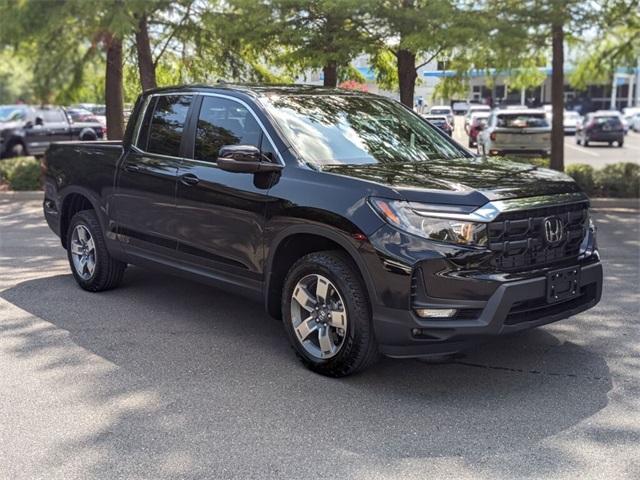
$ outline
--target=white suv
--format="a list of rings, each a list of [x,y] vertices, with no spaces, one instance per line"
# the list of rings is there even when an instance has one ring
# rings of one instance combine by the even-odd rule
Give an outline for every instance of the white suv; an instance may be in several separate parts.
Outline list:
[[[550,152],[550,142],[551,128],[543,110],[525,109],[499,109],[493,111],[489,117],[487,124],[478,135],[478,153],[486,155],[502,155],[515,154],[540,155],[547,156]]]

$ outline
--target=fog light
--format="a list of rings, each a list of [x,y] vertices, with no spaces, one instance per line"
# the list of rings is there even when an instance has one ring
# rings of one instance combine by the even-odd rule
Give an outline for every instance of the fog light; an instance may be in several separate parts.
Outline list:
[[[416,309],[415,311],[417,315],[423,318],[448,318],[452,317],[457,313],[457,309],[442,309],[435,308],[431,309]]]

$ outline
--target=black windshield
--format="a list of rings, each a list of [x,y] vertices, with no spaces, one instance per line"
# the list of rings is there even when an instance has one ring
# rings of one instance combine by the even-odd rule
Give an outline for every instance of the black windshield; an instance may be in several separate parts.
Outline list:
[[[274,118],[284,134],[304,160],[316,165],[347,164],[403,163],[465,157],[471,156],[417,115],[394,101],[371,96],[337,95],[274,95],[262,98],[262,102]]]

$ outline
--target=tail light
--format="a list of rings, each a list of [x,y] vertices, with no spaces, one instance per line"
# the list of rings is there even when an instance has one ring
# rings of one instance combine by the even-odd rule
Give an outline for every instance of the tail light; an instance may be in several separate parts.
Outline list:
[[[491,132],[490,135],[490,140],[492,141],[496,141],[497,137],[496,132]]]

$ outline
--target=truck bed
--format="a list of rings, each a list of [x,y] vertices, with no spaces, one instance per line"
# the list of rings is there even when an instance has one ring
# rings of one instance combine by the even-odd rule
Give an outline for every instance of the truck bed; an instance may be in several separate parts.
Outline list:
[[[62,190],[70,191],[74,190],[82,193],[94,202],[94,207],[103,208],[113,189],[115,172],[118,162],[124,151],[121,141],[95,141],[91,142],[71,141],[53,143],[47,150],[43,160],[43,178],[45,194],[45,200],[54,201],[58,206],[59,194]]]

